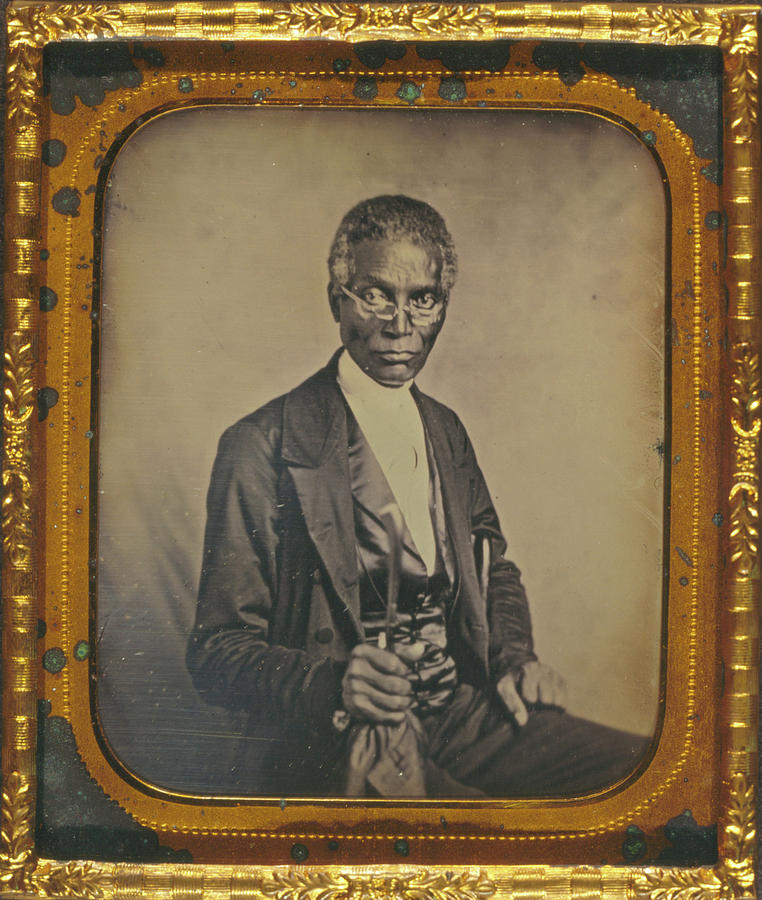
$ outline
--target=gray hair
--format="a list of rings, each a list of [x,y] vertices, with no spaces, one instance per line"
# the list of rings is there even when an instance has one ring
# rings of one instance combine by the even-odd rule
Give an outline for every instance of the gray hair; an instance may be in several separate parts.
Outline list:
[[[452,237],[441,215],[428,204],[404,195],[384,195],[362,201],[352,208],[344,217],[337,231],[331,246],[328,262],[332,290],[347,284],[353,275],[354,263],[353,246],[364,240],[396,240],[405,239],[429,251],[434,250],[440,255],[440,285],[444,298],[448,298],[457,273],[457,258]]]

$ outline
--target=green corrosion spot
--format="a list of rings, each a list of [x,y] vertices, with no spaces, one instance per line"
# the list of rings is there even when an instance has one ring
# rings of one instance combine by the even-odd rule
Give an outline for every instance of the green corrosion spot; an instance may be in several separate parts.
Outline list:
[[[709,181],[717,185],[721,184],[721,173],[719,164],[716,159],[701,169],[701,174]]]
[[[378,94],[378,88],[376,80],[371,77],[359,77],[355,82],[353,89],[353,95],[359,99],[368,100],[374,99]]]
[[[49,312],[53,310],[57,304],[58,300],[57,293],[47,286],[40,286],[39,302],[40,310],[44,312]]]
[[[75,188],[66,186],[59,189],[54,195],[52,199],[52,205],[55,211],[62,215],[74,217],[79,216],[80,196],[80,192]]]
[[[90,646],[88,642],[84,640],[81,640],[75,645],[73,653],[74,657],[77,661],[84,661],[89,657],[90,651]]]
[[[193,80],[187,76],[183,76],[178,81],[178,90],[183,93],[189,93],[193,91],[194,87]]]
[[[629,862],[633,862],[641,857],[645,854],[646,850],[645,836],[643,832],[638,826],[631,825],[626,828],[626,833],[622,848],[622,854],[624,859]]]
[[[350,64],[350,60],[343,58],[335,58],[332,65],[334,72],[339,73],[344,71],[349,68]]]
[[[61,648],[55,647],[46,651],[42,661],[44,669],[49,673],[56,674],[62,670],[66,664],[66,656]]]
[[[657,140],[657,137],[653,131],[648,130],[641,133],[642,140],[649,146],[654,146]]]
[[[57,139],[52,139],[45,141],[42,145],[42,159],[44,164],[50,167],[54,167],[60,165],[63,161],[66,155],[67,149],[65,143]]]
[[[421,87],[410,81],[403,81],[397,92],[397,97],[406,102],[412,104],[422,95]]]
[[[403,839],[398,839],[394,844],[394,850],[398,855],[403,856],[408,856],[410,851],[409,844],[407,840]]]
[[[709,212],[708,212],[705,218],[705,225],[708,230],[718,230],[722,223],[722,214],[718,211],[714,210]]]
[[[298,843],[293,844],[290,852],[293,859],[298,863],[303,862],[308,858],[309,854],[308,848],[304,844]]]
[[[39,390],[37,396],[38,417],[40,422],[46,419],[50,409],[56,405],[59,399],[59,392],[54,388],[47,386]]]
[[[462,79],[455,77],[444,77],[441,81],[438,93],[441,98],[450,102],[458,102],[466,98],[467,93],[465,84]]]

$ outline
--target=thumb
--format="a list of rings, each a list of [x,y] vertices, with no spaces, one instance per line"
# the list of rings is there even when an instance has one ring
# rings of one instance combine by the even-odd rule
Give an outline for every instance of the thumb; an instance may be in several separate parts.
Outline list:
[[[523,727],[528,722],[528,713],[525,705],[517,690],[515,682],[511,676],[507,676],[498,683],[498,691],[508,711],[513,717],[516,723],[519,727]]]

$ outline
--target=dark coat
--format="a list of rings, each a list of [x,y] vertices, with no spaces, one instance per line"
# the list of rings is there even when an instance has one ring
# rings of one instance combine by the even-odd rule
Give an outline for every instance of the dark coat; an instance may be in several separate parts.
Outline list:
[[[330,364],[294,390],[274,400],[232,426],[222,436],[208,494],[208,516],[196,622],[188,649],[188,665],[197,687],[211,702],[247,713],[251,732],[268,724],[287,737],[279,752],[290,758],[306,751],[294,749],[294,741],[317,748],[332,735],[332,713],[341,706],[341,680],[351,650],[362,638],[353,509],[348,465],[346,408],[336,380],[337,353]],[[506,547],[492,502],[464,427],[453,411],[413,388],[439,471],[445,514],[458,574],[448,617],[448,649],[458,665],[460,679],[488,688],[505,674],[533,658],[529,611],[517,568],[503,557]],[[473,547],[489,544],[489,588],[483,596]]]

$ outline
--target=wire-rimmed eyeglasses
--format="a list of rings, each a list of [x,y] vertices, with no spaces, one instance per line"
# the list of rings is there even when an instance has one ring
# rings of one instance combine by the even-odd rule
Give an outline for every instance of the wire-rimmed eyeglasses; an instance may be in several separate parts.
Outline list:
[[[369,288],[360,296],[341,284],[340,289],[348,297],[354,301],[359,310],[367,312],[384,321],[392,321],[399,313],[406,313],[414,326],[425,326],[435,324],[441,316],[444,306],[444,301],[429,290],[412,298],[405,305],[400,307],[393,301],[378,287]]]

